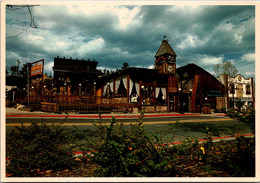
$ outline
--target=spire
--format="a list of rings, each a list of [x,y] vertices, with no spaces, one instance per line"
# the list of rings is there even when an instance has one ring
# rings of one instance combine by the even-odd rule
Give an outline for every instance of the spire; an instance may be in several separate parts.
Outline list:
[[[156,54],[155,53],[155,57],[156,57],[166,54],[172,55],[176,57],[178,56],[176,54],[171,47],[168,42],[170,41],[167,39],[166,40],[166,36],[164,36],[161,44]]]

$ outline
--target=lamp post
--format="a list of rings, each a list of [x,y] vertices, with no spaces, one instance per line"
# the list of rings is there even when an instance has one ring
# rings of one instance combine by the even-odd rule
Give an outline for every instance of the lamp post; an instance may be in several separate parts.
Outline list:
[[[144,104],[144,100],[145,96],[144,98],[145,93],[144,89],[145,91],[145,89],[144,85],[141,86],[142,92],[142,104]]]
[[[81,97],[81,83],[79,83],[79,94]]]
[[[96,82],[94,82],[94,96],[96,96]]]
[[[189,112],[191,112],[192,108],[191,104],[192,106],[191,102],[192,90],[192,89],[189,89]]]
[[[67,92],[66,81],[64,84],[64,91],[65,89],[64,93],[66,96]]]
[[[184,114],[183,108],[182,97],[182,81],[181,83],[181,87],[179,89],[180,105],[179,113],[181,114]]]

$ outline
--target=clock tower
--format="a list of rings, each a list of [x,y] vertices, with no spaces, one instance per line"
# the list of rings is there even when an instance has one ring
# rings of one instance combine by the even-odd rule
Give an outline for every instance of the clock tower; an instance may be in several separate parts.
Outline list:
[[[178,79],[176,76],[176,59],[177,55],[176,54],[169,44],[167,39],[165,39],[166,37],[165,35],[164,38],[156,54],[155,55],[156,60],[155,61],[155,68],[160,74],[164,74],[168,75],[167,92],[168,93],[167,100],[167,107],[169,112],[177,111],[178,109],[178,98],[179,100],[178,93]]]
[[[175,74],[176,70],[176,59],[177,55],[176,54],[171,47],[168,42],[168,40],[164,40],[166,39],[162,40],[161,46],[159,48],[156,54],[155,55],[156,60],[155,61],[155,67],[158,71],[158,73],[167,74],[171,74],[171,75]]]

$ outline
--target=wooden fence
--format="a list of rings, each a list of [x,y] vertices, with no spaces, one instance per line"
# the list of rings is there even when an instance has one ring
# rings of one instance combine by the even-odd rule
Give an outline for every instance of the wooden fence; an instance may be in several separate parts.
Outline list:
[[[120,97],[110,98],[91,96],[84,96],[62,95],[52,96],[50,95],[45,95],[47,96],[42,96],[41,109],[46,112],[52,112],[56,113],[68,111],[74,111],[77,113],[95,113],[100,112],[104,113],[111,112],[132,112],[134,107],[139,108],[139,103],[131,103],[127,102],[129,101],[128,97]]]

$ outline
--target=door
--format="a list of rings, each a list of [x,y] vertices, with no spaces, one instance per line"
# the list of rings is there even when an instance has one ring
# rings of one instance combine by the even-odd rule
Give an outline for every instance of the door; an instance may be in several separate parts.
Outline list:
[[[169,112],[178,112],[178,98],[176,94],[169,94]]]

